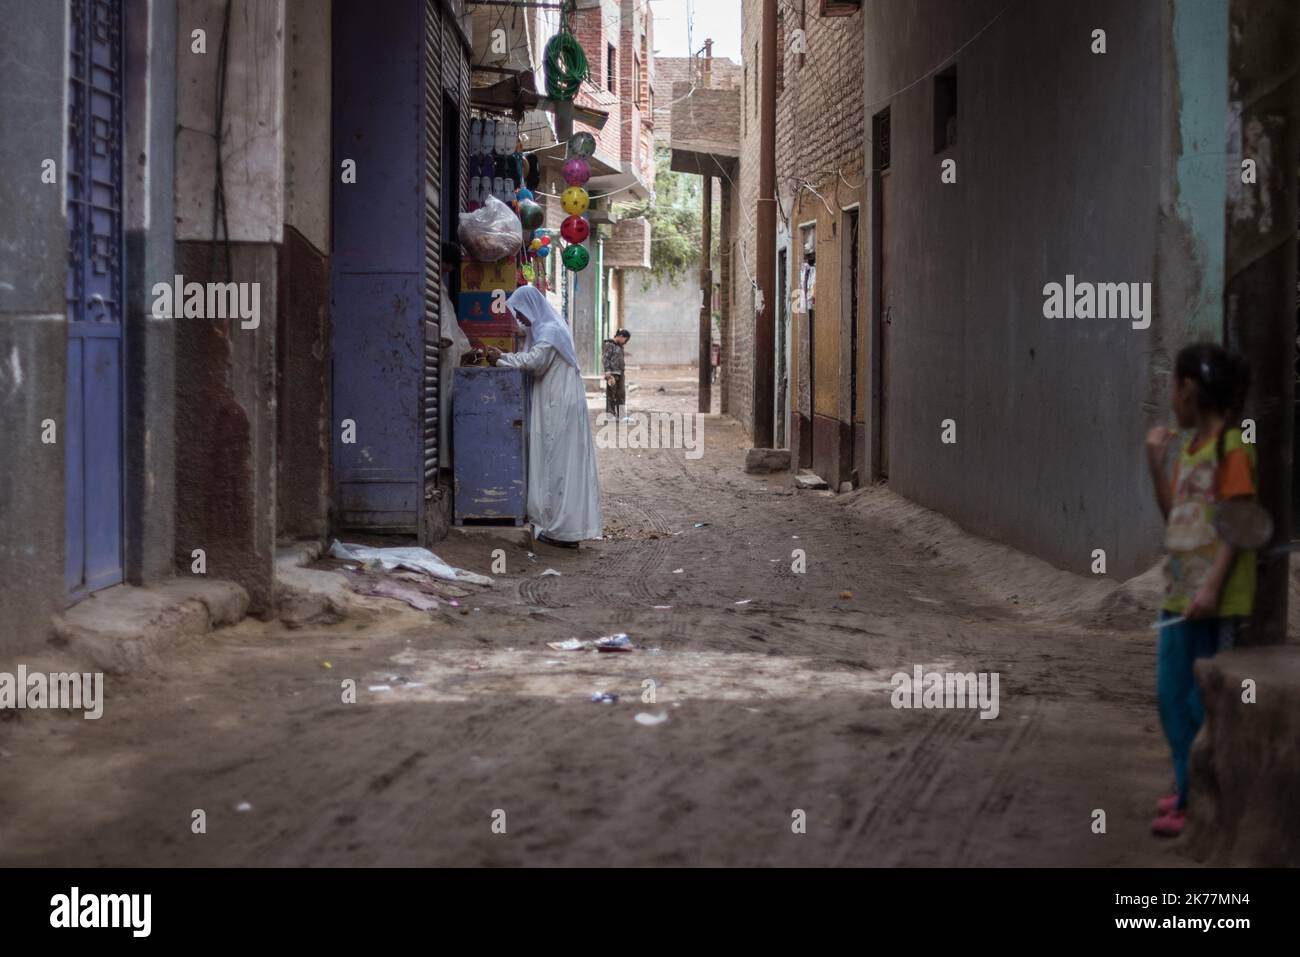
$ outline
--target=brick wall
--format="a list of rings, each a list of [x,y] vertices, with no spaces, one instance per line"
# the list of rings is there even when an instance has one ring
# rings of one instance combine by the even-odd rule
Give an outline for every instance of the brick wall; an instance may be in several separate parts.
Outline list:
[[[738,175],[733,173],[729,201],[732,244],[728,254],[728,291],[730,295],[729,322],[723,332],[723,353],[726,411],[737,420],[749,434],[753,434],[754,330],[754,284],[756,264],[755,218],[757,198],[759,141],[756,105],[751,86],[758,65],[750,61],[742,72],[740,155]],[[761,34],[761,0],[742,0],[741,51],[749,59]]]
[[[806,316],[793,318],[790,338],[792,411],[810,420],[814,411],[830,422],[849,423],[851,404],[848,392],[850,354],[841,345],[851,339],[840,300],[845,275],[842,208],[864,201],[863,64],[861,13],[845,17],[818,17],[816,4],[809,4],[802,19],[796,6],[778,5],[778,90],[776,128],[778,231],[788,231],[797,247],[800,222],[817,221],[816,396],[810,395],[799,373],[809,359],[798,347],[807,340]],[[759,95],[761,80],[756,54],[761,36],[761,0],[742,0],[741,158],[731,217],[735,249],[728,276],[732,307],[732,328],[726,333],[730,412],[753,434],[753,282],[757,251],[755,229],[759,159]],[[823,462],[830,479],[846,477],[853,463],[838,455]],[[788,258],[793,272],[786,288],[794,288],[799,258],[795,247]],[[859,235],[859,304],[861,296],[865,239]],[[796,54],[802,29],[804,55]],[[859,340],[864,328],[859,307]],[[792,447],[798,446],[798,433],[791,436]]]
[[[575,102],[583,106],[606,111],[610,116],[603,129],[598,131],[579,123],[575,124],[575,130],[586,130],[596,136],[598,155],[616,167],[623,156],[620,96],[624,88],[620,76],[621,67],[620,34],[621,14],[619,0],[583,0],[571,19],[570,29],[583,48],[589,62],[591,79],[583,84]],[[617,80],[614,92],[609,91],[607,82],[608,68],[607,50],[611,43],[615,48],[614,74]]]
[[[628,268],[648,268],[650,264],[651,234],[649,223],[645,218],[637,217],[616,222],[604,244],[604,262],[607,267]]]
[[[654,58],[653,92],[655,125],[654,130],[655,145],[667,146],[669,142],[672,110],[680,103],[672,89],[678,83],[703,83],[703,59],[690,57]],[[741,81],[741,65],[725,58],[714,58],[711,63],[709,89],[730,89],[738,87]]]

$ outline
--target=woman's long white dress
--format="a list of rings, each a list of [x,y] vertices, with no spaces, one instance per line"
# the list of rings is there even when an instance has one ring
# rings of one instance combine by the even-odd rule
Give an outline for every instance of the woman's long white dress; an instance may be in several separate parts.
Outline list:
[[[530,393],[528,517],[538,532],[562,542],[601,538],[603,531],[595,447],[591,431],[583,382],[577,370],[559,356],[552,344],[541,342],[526,352],[501,355],[497,365],[523,369],[533,374]]]

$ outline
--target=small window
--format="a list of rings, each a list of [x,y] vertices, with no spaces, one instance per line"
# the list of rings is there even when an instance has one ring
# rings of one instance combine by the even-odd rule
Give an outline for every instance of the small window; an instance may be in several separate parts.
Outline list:
[[[606,78],[606,89],[612,93],[617,93],[617,48],[612,44],[608,44],[607,49]]]
[[[890,167],[891,138],[890,131],[890,113],[888,109],[873,117],[873,141],[874,165],[876,170],[882,172],[887,171]]]
[[[644,108],[641,85],[641,66],[639,57],[634,54],[632,84],[633,84],[632,97],[633,101],[638,108]]]
[[[936,153],[943,152],[957,143],[957,69],[954,65],[935,76],[934,87],[934,149]]]
[[[820,15],[824,17],[841,16],[850,16],[858,12],[861,6],[860,0],[820,0]]]

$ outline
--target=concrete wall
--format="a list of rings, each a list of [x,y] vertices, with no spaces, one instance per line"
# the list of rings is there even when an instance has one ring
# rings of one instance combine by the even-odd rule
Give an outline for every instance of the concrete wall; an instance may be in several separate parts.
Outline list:
[[[175,377],[175,319],[154,317],[152,286],[173,276],[173,180],[175,144],[176,4],[163,0],[126,0],[126,218],[127,271],[126,348],[125,499],[125,576],[129,583],[142,586],[174,575],[175,450],[174,403]]]
[[[65,4],[33,4],[16,0],[0,0],[0,92],[0,241],[0,434],[3,438],[5,466],[0,469],[0,592],[4,610],[0,617],[0,656],[35,647],[44,640],[51,618],[63,605],[64,443],[45,444],[41,442],[42,420],[52,419],[63,428],[66,356],[65,287],[67,265],[64,179],[67,16]],[[55,159],[59,173],[56,184],[41,184],[41,162],[47,158]]]
[[[261,325],[245,329],[238,320],[184,319],[177,322],[176,429],[176,561],[188,567],[193,548],[205,549],[208,575],[233,580],[248,590],[252,612],[268,616],[274,612],[274,553],[277,529],[276,357],[279,251],[285,223],[285,0],[234,0],[231,17],[224,117],[221,140],[231,255],[228,273],[224,245],[212,246],[212,200],[216,161],[216,83],[224,4],[215,0],[179,0],[177,27],[177,125],[175,185],[175,230],[177,268],[187,282],[230,281],[259,284]],[[305,230],[319,232],[322,220],[309,201],[294,206]],[[207,54],[192,53],[191,30],[206,29]]]
[[[1071,275],[1094,282],[1151,282],[1156,276],[1162,188],[1162,77],[1166,31],[1161,5],[1102,0],[1073,4],[1025,4],[1000,19],[1001,0],[919,0],[915,4],[865,7],[865,122],[887,105],[893,118],[889,224],[882,250],[891,267],[890,485],[906,496],[950,515],[970,530],[1038,554],[1063,567],[1086,572],[1094,548],[1106,549],[1109,573],[1126,577],[1146,567],[1156,556],[1161,520],[1149,493],[1142,442],[1150,374],[1164,359],[1159,332],[1172,320],[1159,306],[1150,330],[1136,330],[1124,319],[1045,319],[1043,286]],[[958,140],[940,155],[935,154],[930,71],[951,61],[958,66]],[[956,159],[958,183],[941,183],[940,161]],[[1089,52],[1095,28],[1108,30],[1108,53]],[[956,420],[958,443],[941,443],[941,422]],[[1185,244],[1163,248],[1161,256],[1189,259],[1195,253]],[[952,61],[944,59],[975,37]]]
[[[286,0],[285,23],[287,42],[285,51],[284,172],[284,222],[298,230],[306,240],[323,253],[330,248],[330,188],[331,164],[330,141],[331,99],[331,0]]]
[[[223,160],[229,237],[238,242],[280,242],[285,215],[285,0],[233,0],[226,86]],[[212,237],[212,207],[216,160],[213,142],[215,123],[215,95],[225,0],[178,0],[176,186],[176,241],[202,241]],[[206,31],[206,54],[192,53],[192,30]]]
[[[676,283],[668,283],[654,278],[648,273],[633,270],[624,275],[623,324],[633,336],[625,349],[627,364],[632,365],[696,365],[698,360],[698,336],[700,292],[697,265]]]
[[[3,2],[0,17],[8,25],[0,41],[0,209],[0,325],[0,434],[5,435],[13,465],[0,473],[0,593],[5,611],[0,626],[0,653],[37,646],[47,638],[51,619],[66,603],[63,563],[65,508],[65,401],[67,334],[64,294],[67,274],[66,160],[67,5]],[[173,574],[173,323],[152,317],[152,282],[172,275],[172,164],[174,137],[175,5],[158,0],[124,0],[124,186],[123,207],[127,268],[123,315],[125,354],[123,556],[125,581],[139,585],[167,578]],[[57,161],[57,183],[40,183],[41,162],[48,157]],[[59,430],[56,444],[41,443],[41,422],[52,418]]]
[[[323,538],[328,534],[331,436],[329,432],[330,390],[329,278],[331,162],[331,4],[317,0],[287,0],[285,14],[287,38],[285,65],[285,224],[278,265],[277,358],[277,534],[282,539]]]

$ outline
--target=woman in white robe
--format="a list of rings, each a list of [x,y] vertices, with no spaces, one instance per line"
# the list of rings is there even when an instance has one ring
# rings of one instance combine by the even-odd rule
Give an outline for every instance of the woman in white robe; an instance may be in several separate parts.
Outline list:
[[[488,359],[495,365],[524,369],[532,374],[530,395],[528,516],[540,541],[573,547],[582,539],[599,539],[603,533],[595,448],[589,421],[585,391],[569,329],[540,291],[531,286],[520,286],[506,302],[515,316],[529,329],[525,352],[506,354],[489,348]]]

